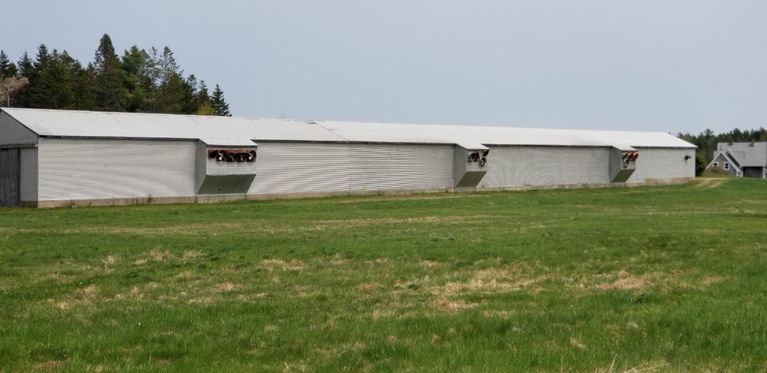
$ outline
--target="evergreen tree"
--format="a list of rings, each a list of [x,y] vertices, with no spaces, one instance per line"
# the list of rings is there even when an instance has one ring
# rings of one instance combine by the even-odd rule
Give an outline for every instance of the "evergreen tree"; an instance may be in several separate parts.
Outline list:
[[[155,87],[150,76],[148,76],[148,62],[149,56],[145,50],[141,49],[134,45],[130,49],[125,51],[122,60],[122,66],[125,73],[125,86],[128,92],[128,102],[126,110],[130,112],[146,112],[151,110],[151,96]]]
[[[18,72],[15,64],[9,61],[8,57],[3,50],[0,50],[0,80],[10,77],[16,76]]]
[[[219,86],[212,96],[203,80],[198,81],[194,75],[185,76],[169,47],[159,50],[153,47],[148,51],[135,46],[125,51],[122,57],[118,57],[108,35],[104,34],[95,53],[94,60],[85,67],[65,52],[51,51],[44,45],[40,45],[34,61],[26,52],[16,64],[10,62],[4,51],[0,51],[0,95],[6,105],[11,101],[15,106],[42,108],[173,113],[230,115],[228,105]]]
[[[111,39],[107,34],[104,34],[96,51],[94,62],[92,66],[94,77],[94,85],[93,90],[96,110],[113,111],[125,111],[128,100],[128,92],[124,85],[124,73],[119,59],[115,52]]]
[[[54,49],[48,60],[44,70],[40,71],[39,82],[42,87],[42,97],[39,106],[56,109],[69,109],[73,108],[75,99],[70,78],[70,72],[68,68],[72,61],[66,52],[60,54]]]
[[[29,82],[30,82],[35,74],[34,64],[26,51],[20,59],[17,64],[20,76],[27,81],[27,86],[18,93],[15,101],[15,105],[21,107],[31,107],[29,96],[30,96]]]
[[[185,81],[184,88],[184,92],[183,105],[182,112],[186,114],[193,114],[197,111],[198,107],[197,100],[196,102],[197,90],[199,85],[196,78],[194,74],[191,74]]]
[[[201,80],[194,98],[194,101],[197,108],[195,111],[195,114],[200,115],[216,115],[216,113],[212,106],[208,88],[204,80]]]
[[[90,74],[83,67],[80,62],[70,57],[65,50],[61,56],[61,63],[66,71],[70,86],[69,88],[72,93],[72,101],[68,108],[79,110],[93,110],[94,108],[92,81]]]
[[[152,75],[156,85],[155,93],[153,99],[153,111],[165,113],[183,113],[189,108],[185,104],[188,97],[189,88],[187,83],[183,77],[183,72],[177,64],[170,48],[166,46],[163,50],[162,54],[158,55],[157,50],[152,47]]]
[[[201,80],[198,89],[197,93],[195,98],[198,105],[198,106],[204,103],[210,103],[210,99],[209,92],[208,88],[204,80]]]
[[[186,83],[179,73],[174,73],[167,77],[167,78],[157,89],[155,104],[157,112],[168,113],[183,113],[185,99],[187,90]]]
[[[213,92],[211,99],[211,104],[213,108],[217,115],[222,116],[231,116],[228,103],[225,101],[223,92],[217,83]]]
[[[49,108],[51,101],[51,91],[49,83],[46,79],[50,74],[49,67],[49,63],[51,57],[47,48],[43,43],[38,48],[37,54],[31,70],[26,73],[29,80],[29,85],[25,90],[27,103],[30,107],[41,108]]]

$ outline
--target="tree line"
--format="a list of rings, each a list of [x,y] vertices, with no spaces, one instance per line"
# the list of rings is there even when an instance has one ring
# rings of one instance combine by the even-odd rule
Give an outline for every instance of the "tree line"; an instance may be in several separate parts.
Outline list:
[[[688,133],[679,133],[678,137],[697,146],[696,155],[696,174],[700,175],[708,164],[713,160],[713,154],[716,150],[718,143],[727,142],[725,143],[744,142],[763,142],[767,141],[767,129],[763,128],[755,130],[741,130],[737,128],[728,132],[717,134],[709,128],[697,135],[693,135]]]
[[[130,112],[167,113],[230,116],[229,106],[218,83],[211,93],[204,80],[198,80],[193,74],[186,76],[175,59],[172,50],[166,46],[161,51],[153,47],[147,50],[134,45],[119,58],[108,34],[104,34],[95,53],[93,61],[84,66],[65,51],[49,50],[44,44],[39,46],[34,60],[25,52],[16,64],[11,62],[5,52],[0,49],[0,106],[36,108]]]

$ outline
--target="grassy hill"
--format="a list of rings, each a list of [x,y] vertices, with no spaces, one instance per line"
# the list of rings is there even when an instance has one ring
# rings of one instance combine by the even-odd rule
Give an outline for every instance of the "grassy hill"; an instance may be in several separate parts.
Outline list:
[[[674,186],[386,197],[359,197],[218,204],[41,210],[0,209],[0,370],[174,370],[178,371],[429,370],[664,370],[767,369],[767,183],[759,180],[723,179]]]

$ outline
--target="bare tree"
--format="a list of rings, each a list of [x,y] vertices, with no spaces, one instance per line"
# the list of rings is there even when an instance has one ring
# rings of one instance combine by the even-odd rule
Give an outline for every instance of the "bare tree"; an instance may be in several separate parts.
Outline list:
[[[13,96],[25,86],[29,83],[28,79],[25,77],[18,77],[12,76],[4,79],[0,82],[0,95],[3,97],[7,107],[11,107],[11,100]]]

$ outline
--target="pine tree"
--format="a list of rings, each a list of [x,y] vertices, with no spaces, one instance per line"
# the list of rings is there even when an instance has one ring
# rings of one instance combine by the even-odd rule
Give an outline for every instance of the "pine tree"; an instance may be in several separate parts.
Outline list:
[[[157,112],[166,113],[183,113],[184,105],[184,101],[186,93],[186,83],[179,73],[173,73],[158,87],[155,104]]]
[[[193,98],[193,102],[196,107],[194,114],[199,115],[217,115],[213,108],[209,94],[208,88],[204,80],[201,80],[195,93]]]
[[[15,64],[9,61],[8,57],[3,50],[0,50],[0,80],[7,78],[16,76],[18,72]]]
[[[27,84],[24,88],[19,91],[16,97],[14,105],[21,107],[31,107],[29,98],[30,94],[29,83],[33,78],[35,74],[34,64],[27,52],[25,52],[17,63],[18,69],[18,73],[22,78],[26,80]]]
[[[186,114],[193,114],[198,110],[198,105],[196,99],[197,90],[199,85],[196,78],[194,74],[191,74],[186,80],[184,86],[184,90],[183,107],[182,111]]]
[[[155,87],[151,77],[148,74],[148,62],[149,56],[145,50],[141,49],[134,45],[130,49],[125,51],[122,60],[122,66],[125,73],[125,86],[128,92],[128,103],[125,109],[130,112],[146,112],[151,110],[151,96]]]
[[[152,48],[150,56],[151,60],[152,77],[155,82],[156,86],[153,97],[153,111],[164,113],[183,113],[190,108],[185,106],[185,101],[188,95],[189,89],[187,83],[183,77],[183,72],[177,64],[170,48],[166,46],[163,50],[161,55],[158,55],[157,49]]]
[[[42,44],[38,48],[37,54],[31,70],[27,71],[27,76],[29,80],[29,84],[25,91],[27,104],[31,107],[36,108],[46,108],[50,107],[50,90],[48,86],[47,76],[49,72],[50,55],[46,45]]]
[[[223,92],[217,83],[213,92],[211,99],[211,104],[213,108],[217,115],[222,116],[231,116],[228,103],[226,103]]]
[[[125,111],[128,100],[128,92],[124,85],[125,78],[120,61],[116,54],[110,37],[106,34],[104,34],[96,51],[92,69],[94,76],[94,91],[95,107],[97,110],[110,111]]]
[[[72,88],[70,72],[68,66],[74,62],[66,52],[60,53],[54,49],[48,60],[44,70],[40,71],[40,82],[43,88],[41,102],[38,107],[43,107],[55,109],[72,109],[75,99]]]
[[[61,62],[67,74],[72,94],[72,101],[68,108],[79,110],[93,110],[94,106],[92,80],[88,72],[85,70],[80,62],[70,57],[65,50],[61,56]]]

